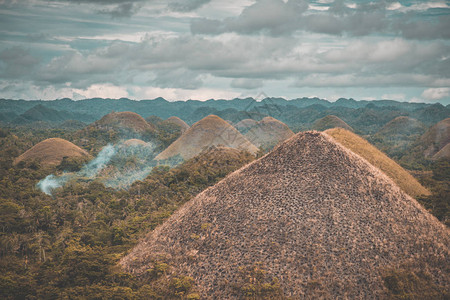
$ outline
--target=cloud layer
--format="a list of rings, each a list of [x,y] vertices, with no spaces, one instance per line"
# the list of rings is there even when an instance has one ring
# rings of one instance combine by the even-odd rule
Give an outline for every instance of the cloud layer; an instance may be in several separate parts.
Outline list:
[[[87,97],[91,96],[145,98],[165,96],[171,99],[185,99],[193,97],[212,98],[257,94],[263,90],[271,96],[299,97],[315,95],[331,99],[340,93],[355,98],[372,97],[379,98],[385,95],[404,95],[404,100],[449,102],[450,72],[450,10],[446,2],[399,1],[350,1],[260,0],[247,2],[234,0],[226,3],[217,0],[165,1],[160,0],[144,1],[95,0],[67,1],[19,1],[0,2],[0,82],[1,97],[27,98]]]

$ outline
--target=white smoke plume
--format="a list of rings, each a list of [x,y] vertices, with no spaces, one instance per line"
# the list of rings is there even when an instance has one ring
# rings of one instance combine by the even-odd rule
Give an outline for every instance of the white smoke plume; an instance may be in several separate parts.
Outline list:
[[[103,148],[95,158],[83,166],[80,171],[71,173],[64,173],[60,175],[51,174],[39,182],[37,186],[41,191],[52,196],[52,191],[57,188],[63,187],[69,180],[75,180],[79,178],[94,180],[98,180],[107,186],[116,189],[128,189],[136,180],[142,180],[147,177],[154,167],[158,164],[153,158],[158,154],[156,145],[152,143],[147,143],[144,145],[128,145],[125,143],[121,142],[115,145],[109,144]],[[133,162],[131,165],[129,161]]]
[[[103,148],[98,154],[97,157],[92,160],[85,165],[78,173],[78,175],[89,178],[93,178],[109,163],[111,159],[116,153],[116,147],[112,145],[109,144]]]
[[[70,177],[65,174],[60,176],[56,176],[52,174],[38,182],[37,187],[43,192],[49,195],[51,195],[52,190],[61,187],[66,183],[69,178]]]

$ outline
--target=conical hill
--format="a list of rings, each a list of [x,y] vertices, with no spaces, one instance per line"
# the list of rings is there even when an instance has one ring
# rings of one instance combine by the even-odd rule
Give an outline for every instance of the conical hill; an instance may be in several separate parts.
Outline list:
[[[435,154],[434,154],[432,158],[433,160],[448,159],[446,160],[450,159],[450,143],[449,143],[445,146]]]
[[[426,158],[430,158],[449,143],[450,143],[450,117],[439,122],[435,125],[430,128],[426,133],[421,136],[418,147],[424,147],[425,149],[423,153]]]
[[[245,134],[244,136],[257,147],[261,147],[265,149],[270,149],[279,143],[293,136],[294,134],[290,128],[287,125],[280,121],[272,117],[265,117],[255,125],[250,128]]]
[[[66,140],[59,138],[50,138],[40,142],[15,159],[14,164],[16,164],[22,161],[37,161],[43,166],[56,166],[60,164],[65,157],[70,158],[83,158],[87,160],[91,158],[91,157],[86,151],[82,149],[70,142]]]
[[[425,132],[426,128],[424,124],[417,120],[406,116],[400,116],[395,118],[382,127],[377,133],[381,137],[388,138],[393,136],[400,135],[408,136],[416,134],[422,134]]]
[[[125,269],[142,276],[152,267],[154,262],[163,259],[194,280],[203,299],[244,299],[250,288],[279,288],[281,294],[292,299],[378,299],[388,297],[383,278],[383,271],[401,264],[412,272],[419,270],[430,279],[430,284],[448,288],[450,284],[448,265],[450,238],[449,230],[414,200],[397,187],[389,178],[362,158],[341,145],[325,133],[307,132],[298,134],[277,147],[267,155],[231,174],[187,203],[137,245],[120,263]],[[255,273],[271,279],[269,287],[253,276],[241,276],[247,267],[256,265]]]
[[[164,160],[172,157],[179,156],[185,160],[191,158],[200,153],[205,149],[211,146],[221,145],[241,150],[245,150],[253,154],[254,154],[259,150],[231,125],[219,117],[214,115],[210,115],[194,124],[166,149],[155,158],[158,160]]]
[[[244,119],[235,124],[235,128],[242,132],[241,130],[243,130],[245,131],[250,128],[256,125],[257,125],[258,121],[251,119]]]
[[[145,131],[155,131],[155,128],[150,124],[142,117],[138,114],[133,112],[113,112],[103,116],[100,120],[89,126],[106,129],[116,129],[132,131],[141,133]]]
[[[315,121],[312,127],[315,130],[323,131],[327,129],[334,128],[343,128],[348,130],[353,131],[353,128],[348,125],[347,123],[338,117],[334,115],[329,115]]]
[[[181,130],[181,132],[185,132],[190,126],[184,121],[178,117],[174,116],[170,117],[165,121],[169,121],[167,122],[175,124],[179,126]]]
[[[335,128],[324,131],[337,141],[355,153],[361,156],[373,165],[381,170],[388,176],[401,188],[408,194],[413,197],[417,197],[421,195],[428,195],[431,193],[424,187],[407,171],[386,155],[357,134],[341,128]]]

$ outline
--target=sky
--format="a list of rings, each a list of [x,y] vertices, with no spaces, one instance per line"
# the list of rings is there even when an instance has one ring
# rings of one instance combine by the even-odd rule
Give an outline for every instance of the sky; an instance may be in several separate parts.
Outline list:
[[[0,0],[0,98],[49,100],[61,98],[83,99],[96,97],[109,98],[151,99],[162,97],[170,101],[193,99],[200,100],[266,96],[287,98],[317,97],[333,101],[342,97],[360,100],[388,99],[402,101],[450,104],[450,1],[415,1],[269,0],[63,0]]]

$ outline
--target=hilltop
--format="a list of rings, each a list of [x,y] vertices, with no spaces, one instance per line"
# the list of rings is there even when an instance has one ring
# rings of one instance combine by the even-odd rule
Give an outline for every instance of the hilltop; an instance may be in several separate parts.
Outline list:
[[[390,121],[381,128],[376,134],[372,135],[369,139],[374,145],[385,152],[391,157],[400,158],[404,152],[408,150],[419,137],[426,131],[427,127],[421,122],[408,116],[399,116]]]
[[[259,121],[253,126],[248,129],[244,136],[257,147],[261,147],[264,149],[272,149],[276,145],[281,142],[293,136],[294,134],[287,125],[280,121],[274,118],[270,117],[266,117]]]
[[[320,131],[324,131],[328,129],[335,128],[343,128],[350,131],[353,131],[353,128],[351,127],[344,121],[338,117],[334,115],[328,115],[316,121],[312,124],[312,129]]]
[[[445,146],[435,154],[434,154],[432,158],[433,160],[446,159],[450,159],[450,143],[449,143]]]
[[[257,121],[253,119],[244,119],[235,124],[234,127],[240,131],[241,133],[245,134],[249,128],[250,128],[258,124],[258,121]]]
[[[68,141],[60,138],[49,138],[35,145],[24,153],[15,159],[14,164],[17,164],[22,161],[35,161],[39,162],[43,166],[55,166],[60,165],[64,158],[79,158],[87,160],[92,157],[84,150],[75,145]]]
[[[430,128],[426,133],[421,136],[419,142],[422,147],[424,147],[423,153],[426,158],[430,158],[450,142],[450,118],[446,118]]]
[[[202,297],[214,299],[240,298],[253,290],[259,296],[302,298],[387,298],[392,269],[401,265],[407,276],[414,278],[435,296],[450,285],[448,268],[450,236],[449,231],[412,198],[405,194],[385,175],[362,158],[341,145],[325,133],[307,132],[298,134],[277,147],[269,154],[231,174],[187,203],[137,245],[120,263],[125,269],[145,278],[145,272],[152,269],[159,260],[178,267],[184,274],[193,278]],[[404,293],[413,292],[406,285]],[[416,277],[425,272],[427,277]]]
[[[91,125],[97,128],[103,129],[105,130],[112,129],[127,130],[141,133],[147,130],[150,131],[155,131],[154,127],[144,120],[145,119],[136,113],[132,112],[113,112],[108,114],[103,117],[98,121]]]
[[[193,157],[201,152],[206,148],[217,145],[221,145],[241,150],[245,150],[253,154],[254,154],[259,150],[253,145],[247,139],[232,126],[228,123],[219,117],[214,115],[210,115],[194,124],[166,149],[155,158],[158,160],[163,160],[178,156],[185,160]]]
[[[335,140],[355,153],[361,156],[373,165],[381,170],[395,182],[401,188],[408,194],[413,197],[416,197],[422,195],[428,195],[431,193],[425,188],[408,172],[382,152],[361,137],[347,130],[339,128],[331,129],[325,131],[328,135],[332,136]]]
[[[149,141],[159,142],[157,137],[158,133],[154,125],[150,124],[142,117],[136,113],[132,112],[113,112],[106,115],[84,128],[78,131],[74,135],[75,139],[75,143],[92,152],[96,152],[108,143],[115,143],[121,140],[134,138]]]
[[[181,131],[182,132],[186,131],[190,126],[188,124],[178,117],[174,116],[170,117],[166,120],[166,121],[173,124],[178,125],[180,127]]]
[[[426,130],[426,126],[418,120],[405,116],[400,116],[395,118],[382,127],[377,133],[377,135],[381,135],[388,138],[389,137],[397,135],[406,135],[406,136],[419,134],[419,135],[423,134]]]

